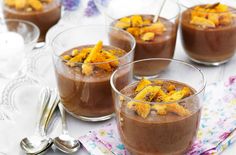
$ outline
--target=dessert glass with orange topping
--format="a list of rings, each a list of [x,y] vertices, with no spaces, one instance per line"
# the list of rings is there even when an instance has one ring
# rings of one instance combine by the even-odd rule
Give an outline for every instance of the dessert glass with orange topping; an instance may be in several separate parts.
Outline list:
[[[196,136],[201,115],[202,103],[205,87],[205,82],[204,77],[201,71],[193,66],[182,61],[160,58],[153,58],[151,59],[146,59],[133,62],[120,67],[111,75],[111,84],[113,91],[113,99],[115,103],[115,107],[117,120],[117,125],[120,137],[126,148],[131,154],[136,155],[181,155],[185,153],[191,145]],[[157,65],[153,74],[159,73],[159,78],[148,79],[144,78],[140,80],[134,79],[121,79],[129,82],[125,87],[120,87],[120,76],[124,70],[128,70],[132,75],[130,76],[135,77],[135,65],[143,65],[153,63]],[[159,64],[167,63],[169,64],[164,70]]]
[[[45,40],[45,36],[48,30],[54,25],[58,22],[61,16],[61,0],[4,0],[4,15],[6,18],[13,19],[18,19],[30,21],[37,25],[39,27],[40,31],[40,36],[39,41],[43,41]]]
[[[107,19],[108,24],[124,30],[130,33],[135,37],[137,45],[136,46],[134,60],[137,60],[151,58],[173,58],[175,49],[176,40],[178,25],[178,21],[179,17],[180,9],[179,5],[170,0],[166,0],[166,2],[163,7],[161,11],[159,19],[153,23],[154,14],[155,16],[160,8],[162,1],[154,0],[113,0],[109,1],[108,6],[104,7],[103,5],[100,5],[99,0],[95,0],[95,2],[98,7],[105,15]],[[123,39],[119,37],[120,36],[115,34],[110,36],[112,41],[118,43],[123,41]]]
[[[54,61],[55,71],[60,98],[65,108],[69,113],[78,118],[87,121],[100,121],[108,119],[112,117],[114,112],[114,105],[112,99],[111,87],[109,81],[111,75],[115,69],[124,64],[133,61],[133,57],[135,45],[135,40],[132,35],[122,30],[113,27],[101,26],[81,26],[69,29],[68,29],[57,35],[52,42],[52,47],[54,51]],[[114,45],[109,40],[109,33],[115,33],[113,32],[119,33],[120,36],[124,37],[129,44],[124,45]],[[126,81],[122,80],[131,74],[124,70],[120,78],[121,79],[120,86],[126,85]]]
[[[182,14],[181,21],[181,25],[182,43],[185,50],[190,59],[198,63],[208,65],[219,65],[224,63],[230,60],[234,56],[236,49],[236,6],[236,1],[227,0],[222,3],[215,1],[215,3],[207,4],[199,4],[199,1],[193,0],[189,2],[182,0],[182,4],[185,10]]]

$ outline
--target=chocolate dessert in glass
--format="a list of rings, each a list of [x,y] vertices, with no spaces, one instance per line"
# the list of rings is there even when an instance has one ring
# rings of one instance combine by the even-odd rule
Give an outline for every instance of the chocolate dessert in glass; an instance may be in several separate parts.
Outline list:
[[[67,112],[80,119],[87,121],[99,121],[106,120],[112,117],[114,112],[114,105],[112,98],[111,87],[109,81],[111,74],[121,65],[131,62],[133,59],[135,44],[135,39],[128,33],[122,30],[112,27],[102,26],[98,26],[80,26],[68,29],[57,35],[52,42],[52,47],[54,52],[53,56],[54,60],[55,71],[59,93],[62,102]],[[109,33],[117,33],[121,37],[126,40],[126,44],[114,45],[109,41]],[[130,77],[130,73],[128,71],[124,71],[120,76],[120,88],[127,84],[125,79]]]
[[[133,155],[142,155],[146,154],[151,155],[182,155],[190,148],[196,136],[201,115],[202,103],[205,87],[205,80],[201,71],[193,66],[182,61],[160,58],[153,58],[133,62],[125,65],[117,69],[111,76],[111,84],[113,91],[113,97],[115,104],[118,131],[121,139],[126,149]],[[140,80],[134,79],[125,79],[129,82],[125,87],[121,88],[119,85],[120,80],[119,78],[123,71],[127,70],[132,73],[134,78],[135,69],[135,65],[139,65],[140,62],[143,65],[153,63],[157,64],[154,74],[159,73],[159,77],[151,79],[144,78]],[[158,64],[168,63],[169,65],[164,68],[158,66]],[[186,75],[184,79],[182,74]],[[189,74],[185,74],[187,70]]]
[[[45,36],[48,30],[54,25],[58,22],[61,16],[61,0],[4,0],[4,14],[5,18],[14,19],[19,19],[28,21],[32,22],[38,26],[40,30],[40,36],[39,41],[43,41],[45,40]]]
[[[236,1],[227,0],[222,3],[215,1],[215,3],[207,4],[199,4],[199,1],[191,0],[187,2],[183,0],[182,4],[185,10],[182,14],[181,21],[181,28],[182,40],[183,46],[187,54],[193,61],[201,64],[210,65],[219,65],[224,63],[230,60],[234,56],[236,48],[236,6]]]
[[[136,44],[134,60],[137,60],[151,58],[173,58],[174,54],[175,48],[179,17],[180,9],[179,5],[170,0],[167,0],[161,9],[162,1],[150,0],[149,1],[143,0],[115,0],[109,1],[107,6],[105,7],[101,5],[99,0],[95,0],[96,5],[97,5],[101,12],[105,14],[108,24],[113,26],[124,30],[130,33],[134,36],[136,40]],[[116,35],[112,35],[111,40],[115,42],[122,42],[122,39]],[[154,16],[160,11],[161,11],[160,15],[157,21],[153,21]]]

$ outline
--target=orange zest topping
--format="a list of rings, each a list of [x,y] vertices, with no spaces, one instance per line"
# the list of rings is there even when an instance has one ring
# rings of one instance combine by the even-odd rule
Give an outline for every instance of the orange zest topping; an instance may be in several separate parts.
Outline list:
[[[169,92],[174,91],[176,90],[176,86],[174,84],[170,84],[167,88],[168,93]]]
[[[15,7],[15,0],[4,0],[4,2],[7,6],[11,7]]]
[[[190,114],[190,111],[186,109],[182,106],[177,103],[173,103],[171,104],[167,104],[167,111],[172,112],[180,116],[186,116]]]
[[[42,11],[44,7],[43,4],[47,3],[47,4],[52,2],[54,0],[4,0],[5,4],[10,7],[12,7],[18,10],[22,10],[31,11],[33,10],[38,11]]]
[[[218,3],[217,3],[210,5],[211,4],[200,6],[196,6],[191,12],[191,19],[190,23],[196,25],[200,26],[203,28],[214,28],[218,26],[230,25],[232,23],[233,19],[233,15],[230,11],[229,7],[226,5]]]
[[[190,23],[193,24],[202,26],[204,28],[215,28],[216,27],[214,22],[212,22],[212,21],[205,18],[201,17],[194,16],[191,21]]]
[[[156,111],[158,115],[165,115],[168,113],[167,109],[167,105],[156,104],[152,106],[152,109],[156,110]]]
[[[127,27],[127,31],[131,34],[136,38],[138,38],[140,35],[140,28],[132,27],[128,28]]]
[[[142,27],[143,23],[143,20],[141,16],[139,15],[133,15],[135,16],[131,16],[131,21],[132,27]]]
[[[156,23],[152,24],[152,25],[141,28],[141,33],[152,32],[156,34],[157,35],[162,35],[165,30],[166,32],[166,29],[164,25],[164,24],[159,21]]]
[[[166,31],[166,28],[164,24],[160,21],[156,22],[157,23],[152,23],[152,21],[150,17],[149,18],[140,16],[141,15],[135,15],[131,16],[122,18],[118,21],[115,23],[115,27],[117,27],[125,30],[132,34],[136,39],[140,39],[143,41],[150,41],[154,40],[156,36],[161,35]]]
[[[172,102],[180,100],[185,97],[187,97],[190,93],[190,89],[186,87],[185,86],[182,90],[178,91],[176,91],[170,95],[167,95],[163,98],[162,98],[164,102]]]
[[[29,5],[34,9],[34,10],[39,11],[43,10],[43,6],[42,2],[39,1],[41,0],[28,0]]]
[[[131,19],[127,17],[123,18],[122,18],[115,24],[115,28],[116,27],[123,29],[128,28],[131,26]]]
[[[28,2],[26,1],[28,0],[15,0],[15,7],[17,10],[24,9],[26,6]]]
[[[141,38],[143,41],[152,41],[155,37],[155,33],[151,32],[147,32],[146,34],[145,32]]]
[[[138,84],[136,88],[135,92],[140,92],[142,89],[151,84],[151,81],[147,80],[148,79],[143,78]]]
[[[167,115],[169,111],[180,116],[186,116],[191,114],[191,112],[178,103],[177,102],[180,100],[191,95],[192,93],[189,87],[184,87],[181,89],[177,89],[177,87],[174,83],[168,82],[164,84],[163,83],[165,82],[161,80],[157,80],[151,81],[143,78],[137,85],[135,91],[135,93],[137,93],[133,99],[137,101],[131,101],[127,103],[127,108],[131,110],[133,110],[140,116],[144,118],[148,117],[151,111],[155,111],[158,115]],[[156,104],[146,103],[144,102],[156,102],[158,103]],[[176,102],[176,103],[159,103],[157,102]],[[157,82],[162,84],[164,85],[162,86],[157,86]],[[142,102],[137,102],[139,101],[144,101]]]
[[[82,50],[76,49],[74,49],[72,50],[70,55],[62,55],[61,57],[67,66],[72,67],[80,66],[83,74],[88,76],[91,75],[96,67],[108,72],[110,72],[117,68],[119,64],[118,57],[117,55],[120,55],[120,56],[125,54],[125,52],[119,49],[108,49],[110,50],[103,49],[103,43],[104,42],[100,41],[93,47],[87,47],[80,49]],[[116,52],[117,53],[119,54],[116,55]],[[81,65],[82,63],[82,67]]]
[[[134,108],[137,114],[144,118],[146,118],[150,112],[151,108],[150,104],[136,103],[135,106],[135,108]]]

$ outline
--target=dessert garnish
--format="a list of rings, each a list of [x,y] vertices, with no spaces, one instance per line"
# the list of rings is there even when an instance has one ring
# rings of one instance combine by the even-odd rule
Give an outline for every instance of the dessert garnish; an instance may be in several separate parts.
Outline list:
[[[132,15],[134,16],[124,17],[120,19],[120,20],[116,22],[115,27],[117,27],[125,30],[132,34],[136,39],[141,39],[141,40],[146,42],[151,41],[153,41],[156,36],[161,35],[166,31],[166,27],[165,26],[160,20],[155,23],[153,23],[151,18],[143,18],[142,16],[138,15]]]
[[[24,10],[28,12],[33,11],[42,11],[44,7],[44,4],[47,4],[52,2],[54,0],[4,0],[5,4],[10,7],[15,8],[17,10]]]
[[[177,87],[174,83],[161,80],[157,80],[151,81],[144,78],[138,83],[138,84],[134,91],[135,91],[134,101],[131,101],[127,103],[127,108],[133,110],[140,116],[144,118],[145,118],[149,115],[151,111],[155,111],[158,115],[166,115],[170,112],[174,113],[180,116],[186,116],[190,114],[190,111],[178,103],[178,101],[187,97],[191,95],[192,93],[189,87],[177,88]],[[153,102],[151,103],[144,103],[146,102]],[[142,102],[136,102],[138,101],[144,101]],[[170,102],[172,103],[167,103]]]
[[[117,68],[117,67],[119,64],[118,57],[124,55],[124,52],[121,50],[115,48],[111,49],[103,48],[103,42],[101,41],[99,41],[94,47],[90,46],[85,47],[81,49],[76,49],[71,50],[71,54],[69,55],[62,55],[61,57],[67,66],[72,67],[79,67],[82,69],[82,73],[87,76],[92,74],[94,72],[94,68],[95,66],[108,72],[110,72]]]
[[[235,16],[230,10],[228,6],[220,3],[216,3],[214,4],[210,4],[198,6],[194,7],[192,11],[191,12],[191,19],[190,23],[201,27],[204,28],[214,28],[220,26],[225,26],[229,25],[233,22],[233,18],[235,18]]]

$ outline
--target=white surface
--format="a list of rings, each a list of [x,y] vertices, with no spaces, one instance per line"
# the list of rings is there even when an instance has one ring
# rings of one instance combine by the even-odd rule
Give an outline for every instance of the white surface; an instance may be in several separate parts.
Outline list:
[[[23,37],[19,34],[15,32],[9,32],[5,31],[7,32],[1,32],[0,35],[0,59],[1,63],[0,68],[0,73],[4,74],[8,74],[14,72],[16,72],[18,68],[17,69],[16,64],[20,64],[23,59],[24,55],[24,46],[25,46]],[[13,60],[15,61],[12,61]]]
[[[37,98],[39,93],[40,87],[33,85],[26,85],[23,87],[18,88],[14,94],[14,102],[17,107],[17,112],[14,112],[12,116],[12,121],[8,122],[0,122],[0,155],[1,155],[1,152],[10,155],[23,155],[24,153],[20,150],[19,143],[22,138],[33,134],[38,106],[37,103]],[[210,67],[202,66],[194,64],[201,69],[204,73],[206,77],[208,84],[214,82],[225,80],[232,75],[236,75],[236,56],[231,61],[226,64],[222,65],[218,67]],[[37,74],[45,79],[45,86],[55,87],[54,73],[49,49],[43,52],[46,52],[38,59],[34,60]],[[91,123],[83,122],[72,117],[68,115],[68,125],[69,131],[73,137],[77,137],[81,136],[88,132],[88,131],[103,125],[111,121],[114,121],[114,119],[105,122],[99,123]],[[174,58],[186,61],[193,64],[187,57],[182,48],[180,38],[178,38],[177,43],[176,50]],[[58,118],[49,132],[50,136],[54,137],[60,134],[60,122]],[[236,155],[236,143],[230,147],[221,154],[223,155]],[[49,150],[48,155],[63,155],[58,151]],[[78,152],[77,151],[76,155],[89,155],[86,151],[82,150]],[[5,83],[6,85],[7,80],[0,79],[1,88]],[[50,34],[54,35],[56,30],[51,29]],[[100,17],[95,18],[100,20]],[[63,26],[59,29],[62,30]],[[91,22],[93,19],[88,21]]]

